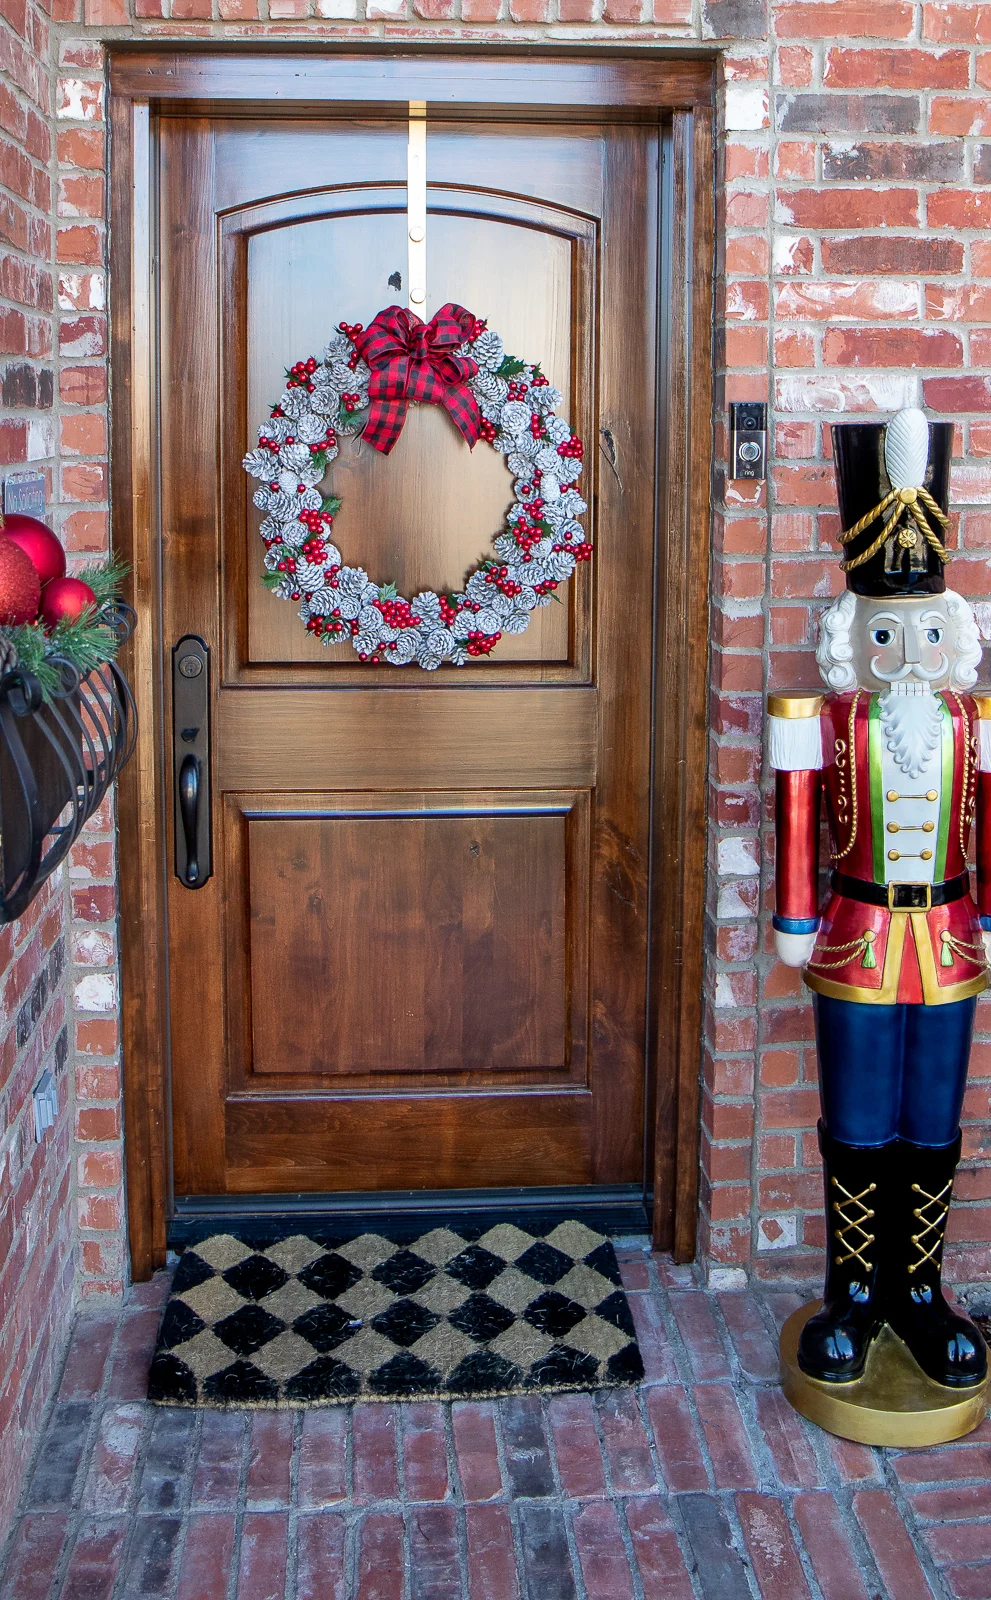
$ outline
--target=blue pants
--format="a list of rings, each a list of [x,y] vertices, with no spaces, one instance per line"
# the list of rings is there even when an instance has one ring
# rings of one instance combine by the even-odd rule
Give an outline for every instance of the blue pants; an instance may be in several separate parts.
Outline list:
[[[819,1066],[820,1097],[823,1119],[829,1134],[845,1143],[878,1147],[898,1137],[933,1148],[951,1143],[957,1135],[967,1074],[977,997],[943,1005],[905,1004],[880,1005],[842,1000],[815,994],[813,998]]]

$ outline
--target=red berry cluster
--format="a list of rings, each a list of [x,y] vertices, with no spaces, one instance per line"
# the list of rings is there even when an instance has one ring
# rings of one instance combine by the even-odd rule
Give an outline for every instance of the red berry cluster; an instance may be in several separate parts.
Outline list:
[[[363,331],[363,325],[359,323],[353,325],[349,325],[342,321],[338,326],[339,330],[354,344],[357,338]],[[353,349],[346,363],[352,372],[357,368],[359,357],[357,349]],[[347,409],[355,409],[350,407]]]
[[[508,578],[508,569],[505,565],[500,567],[491,567],[486,573],[485,582],[492,585],[509,598],[513,598],[521,592],[523,586]]]
[[[530,421],[530,430],[532,435],[535,440],[546,437],[547,430],[543,419],[539,413],[532,413]]]
[[[420,618],[412,613],[409,602],[402,598],[384,600],[380,598],[373,602],[374,606],[380,611],[387,626],[401,630],[418,627],[420,623]]]
[[[357,393],[350,392],[342,395],[342,404],[346,412],[351,413],[360,408],[361,404],[361,396]]]
[[[502,638],[501,632],[489,635],[477,630],[473,630],[468,633],[467,646],[467,652],[471,657],[488,656]]]
[[[487,321],[476,317],[474,319],[472,329],[469,335],[469,342],[476,340],[487,328]]]
[[[591,560],[593,549],[591,544],[587,542],[582,543],[571,547],[571,553],[578,562]]]
[[[302,553],[307,560],[314,564],[321,562],[326,558],[327,552],[326,544],[321,536],[313,536],[302,545]]]
[[[583,460],[584,448],[581,439],[573,435],[568,440],[561,443],[557,448],[557,453],[560,457]]]
[[[298,514],[298,519],[316,536],[322,536],[331,529],[334,520],[330,513],[314,509],[303,509]]]
[[[337,438],[332,428],[328,427],[325,435],[322,440],[312,444],[309,447],[311,454],[317,455],[327,450],[335,448],[337,444]]]
[[[481,438],[490,443],[494,442],[498,431],[496,425],[488,419],[482,417],[479,427],[479,433]]]
[[[347,625],[340,617],[339,610],[335,610],[332,616],[328,617],[313,615],[307,620],[306,629],[319,638],[327,635],[332,638],[336,638],[346,633]]]
[[[545,530],[538,525],[538,520],[543,509],[544,502],[538,498],[532,501],[527,508],[527,516],[533,520],[521,519],[515,523],[512,530],[517,544],[523,553],[524,562],[530,560],[530,549],[545,536]]]
[[[526,398],[527,390],[527,384],[517,381],[510,381],[508,385],[508,400],[513,401],[521,401]]]
[[[298,361],[290,370],[290,374],[287,380],[287,387],[304,387],[310,392],[314,392],[315,386],[312,380],[312,375],[317,370],[318,362],[312,356],[305,361]]]
[[[532,386],[535,387],[549,386],[549,380],[542,372],[537,372],[534,376]]]
[[[451,626],[459,613],[459,605],[446,596],[441,595],[439,599],[441,620],[447,629]]]

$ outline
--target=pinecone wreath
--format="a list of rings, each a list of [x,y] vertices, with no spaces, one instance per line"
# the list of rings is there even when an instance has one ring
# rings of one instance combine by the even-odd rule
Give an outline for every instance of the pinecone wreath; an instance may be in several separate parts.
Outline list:
[[[298,603],[301,623],[325,645],[349,643],[362,662],[434,669],[489,655],[504,634],[523,634],[535,609],[549,604],[554,592],[592,552],[581,521],[588,508],[575,486],[582,470],[583,444],[557,410],[562,397],[535,365],[506,354],[500,337],[466,309],[449,303],[428,324],[397,305],[380,312],[367,329],[341,322],[321,361],[312,356],[288,369],[284,392],[242,465],[260,484],[253,501],[266,515],[259,529],[266,548],[264,583],[281,598]],[[504,456],[513,480],[513,501],[489,556],[470,572],[460,593],[424,591],[407,601],[392,584],[376,584],[361,567],[348,566],[330,535],[342,501],[320,489],[343,433],[360,433],[365,442],[387,455],[398,439],[410,400],[443,405],[470,446],[482,438]]]

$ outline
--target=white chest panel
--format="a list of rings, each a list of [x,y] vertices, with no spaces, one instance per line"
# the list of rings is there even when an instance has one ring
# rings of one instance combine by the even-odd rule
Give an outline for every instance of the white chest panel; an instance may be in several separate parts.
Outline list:
[[[942,776],[941,750],[938,744],[922,772],[913,780],[903,771],[883,742],[881,767],[883,791],[884,856],[885,882],[934,882]]]

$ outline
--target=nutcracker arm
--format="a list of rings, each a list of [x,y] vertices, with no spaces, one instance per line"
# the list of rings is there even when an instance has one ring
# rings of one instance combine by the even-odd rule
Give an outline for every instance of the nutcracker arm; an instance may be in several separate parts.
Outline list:
[[[982,928],[986,935],[991,934],[991,694],[974,694],[974,699],[979,719],[977,730],[979,746],[978,763],[979,769],[974,820],[976,835],[977,903]]]
[[[823,701],[822,695],[773,695],[769,699],[770,764],[775,770],[775,823],[776,849],[774,925],[777,954],[786,965],[801,966],[809,959],[819,925],[818,888],[818,858],[822,747],[819,717]]]

